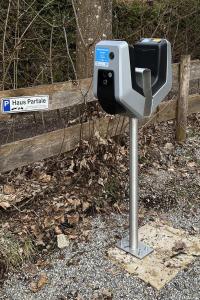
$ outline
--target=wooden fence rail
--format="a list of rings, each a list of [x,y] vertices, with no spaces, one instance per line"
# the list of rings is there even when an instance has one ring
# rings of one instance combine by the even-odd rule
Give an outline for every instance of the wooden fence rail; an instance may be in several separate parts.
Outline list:
[[[79,83],[75,82],[70,82],[56,83],[48,85],[42,85],[34,87],[25,88],[21,88],[14,90],[0,91],[0,103],[2,98],[12,97],[25,96],[45,95],[49,95],[49,111],[59,109],[70,107],[84,103],[84,95],[87,102],[94,101],[94,98],[92,90],[92,79],[82,79]],[[10,119],[10,115],[2,114],[0,111],[0,121],[5,120],[5,121]]]
[[[106,117],[89,122],[58,130],[47,133],[0,146],[0,172],[6,172],[14,169],[61,153],[70,151],[76,148],[80,141],[80,132],[82,132],[82,138],[87,140],[96,131],[100,132],[101,136],[111,136],[118,135],[128,128],[128,120],[127,118],[116,116],[118,117]],[[86,79],[80,81],[79,85],[72,82],[61,83],[49,85],[45,85],[31,88],[25,88],[14,90],[0,92],[0,98],[7,97],[28,95],[47,94],[50,96],[50,110],[59,109],[76,105],[83,103],[84,99],[88,101],[94,101],[92,90],[92,79]],[[151,118],[143,120],[140,124],[142,126],[147,123],[167,121],[168,120],[175,119],[177,114],[177,101],[178,97],[175,99],[161,103],[157,112]],[[198,94],[188,96],[188,115],[195,113],[200,112],[200,95]],[[190,76],[187,80],[196,80],[200,78],[200,61],[191,61]],[[173,67],[173,91],[178,92],[180,84],[179,83],[179,64],[175,64]],[[0,121],[9,119],[9,115],[0,114]]]
[[[84,103],[84,96],[86,93],[85,101],[89,102],[90,101],[94,101],[94,97],[92,91],[92,79],[84,79],[80,81],[78,85],[76,82],[69,82],[57,83],[49,85],[42,85],[34,87],[25,88],[21,88],[14,90],[0,91],[0,103],[2,98],[22,96],[27,95],[25,96],[43,95],[48,94],[50,98],[49,110],[52,110],[65,108]],[[195,60],[191,62],[190,75],[190,81],[200,79],[200,60]],[[179,89],[179,64],[173,64],[173,83],[172,92],[177,93]],[[0,113],[0,120],[9,120],[10,116]]]

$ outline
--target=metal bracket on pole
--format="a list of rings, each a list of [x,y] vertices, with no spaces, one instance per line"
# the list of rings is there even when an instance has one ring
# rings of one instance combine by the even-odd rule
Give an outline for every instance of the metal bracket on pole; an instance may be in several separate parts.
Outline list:
[[[130,192],[129,223],[129,236],[121,240],[116,246],[121,249],[126,252],[127,252],[140,259],[142,259],[153,251],[153,249],[149,247],[138,241],[138,184],[138,119],[130,117],[130,145]]]

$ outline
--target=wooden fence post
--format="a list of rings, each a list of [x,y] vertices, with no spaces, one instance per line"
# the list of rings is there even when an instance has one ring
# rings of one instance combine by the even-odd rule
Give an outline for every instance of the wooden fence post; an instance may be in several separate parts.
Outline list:
[[[176,135],[176,140],[179,142],[184,142],[186,138],[187,121],[188,109],[189,88],[190,76],[190,55],[183,55],[182,57],[181,55],[180,70],[179,78],[180,82],[179,89],[179,94],[177,106],[177,116]]]

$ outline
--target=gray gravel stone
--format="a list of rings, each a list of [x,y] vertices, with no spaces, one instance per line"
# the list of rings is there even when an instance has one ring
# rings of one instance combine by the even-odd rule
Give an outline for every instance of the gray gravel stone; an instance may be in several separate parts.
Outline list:
[[[108,216],[98,216],[92,222],[91,234],[88,242],[72,243],[66,249],[58,251],[50,257],[51,267],[39,269],[36,276],[24,271],[17,274],[10,274],[3,288],[0,292],[0,300],[47,300],[82,299],[86,300],[109,299],[106,294],[112,293],[114,300],[200,300],[200,258],[196,258],[195,262],[182,271],[168,284],[159,293],[139,279],[129,274],[111,262],[106,255],[108,249],[115,244],[122,236],[126,236],[128,216],[112,214]],[[200,157],[199,140],[199,129],[193,135],[194,127],[189,127],[187,142],[183,145],[175,144],[174,150],[170,144],[172,138],[168,137],[169,133],[169,121],[166,125],[166,136],[161,138],[166,141],[164,151],[162,151],[162,143],[155,150],[153,145],[143,158],[145,166],[149,164],[148,175],[145,169],[140,175],[140,208],[143,204],[147,209],[140,221],[140,226],[157,217],[170,222],[176,228],[181,228],[188,231],[192,234],[200,233],[200,211],[199,198],[200,186],[199,161]],[[30,289],[30,283],[38,278],[42,271],[46,273],[49,281],[40,291],[34,294]],[[196,167],[192,167],[191,162],[196,164]],[[171,129],[173,136],[175,130]]]
[[[29,274],[24,274],[20,273],[14,275],[10,274],[9,278],[6,282],[0,295],[0,299],[5,300],[32,300],[36,299],[40,300],[77,299],[78,294],[83,300],[103,299],[107,299],[105,295],[111,293],[114,300],[150,300],[154,299],[161,300],[200,300],[200,260],[198,257],[195,262],[186,269],[178,274],[175,279],[171,282],[159,293],[136,277],[134,277],[115,265],[107,258],[106,251],[115,244],[120,237],[126,235],[127,219],[127,215],[117,215],[113,214],[108,217],[98,217],[93,220],[90,238],[88,242],[74,243],[68,248],[52,255],[50,259],[52,267],[38,271],[38,274],[44,272],[48,275],[49,282],[44,288],[35,294],[30,291],[30,282],[36,278]],[[191,216],[185,217],[181,210],[173,210],[165,214],[165,218],[172,221],[174,226],[190,230],[191,226],[197,226],[198,220]],[[146,220],[151,216],[147,216]],[[62,254],[62,259],[59,255]]]

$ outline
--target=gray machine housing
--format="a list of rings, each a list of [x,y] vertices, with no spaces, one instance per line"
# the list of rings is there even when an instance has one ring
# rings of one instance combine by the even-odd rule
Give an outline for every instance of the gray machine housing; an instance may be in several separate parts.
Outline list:
[[[93,89],[95,97],[99,98],[98,92],[99,76],[100,72],[106,71],[109,77],[113,77],[112,86],[113,93],[115,100],[121,109],[118,113],[126,114],[138,118],[142,118],[151,115],[152,113],[169,92],[172,86],[172,69],[171,44],[166,40],[162,40],[167,44],[166,58],[165,79],[162,85],[156,91],[152,92],[152,84],[153,82],[151,69],[144,67],[143,68],[135,67],[135,80],[138,86],[141,88],[142,92],[138,92],[133,86],[133,74],[131,74],[131,65],[130,48],[127,42],[123,41],[102,41],[97,44],[95,50],[94,73]],[[142,39],[140,42],[140,46],[144,46],[152,41],[154,39]],[[102,79],[106,85],[107,79]],[[144,56],[145,54],[145,47],[144,49]]]

